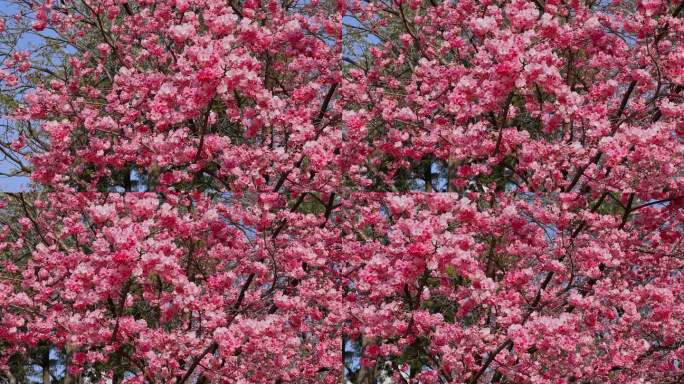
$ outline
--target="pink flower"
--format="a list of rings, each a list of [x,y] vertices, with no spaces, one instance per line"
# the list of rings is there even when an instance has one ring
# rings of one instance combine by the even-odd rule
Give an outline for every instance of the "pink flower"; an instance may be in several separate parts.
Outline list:
[[[26,137],[22,134],[20,134],[18,138],[11,143],[11,149],[15,151],[19,151],[25,147],[26,143]]]
[[[174,26],[169,29],[169,33],[171,37],[174,41],[178,43],[182,43],[195,36],[196,32],[195,27],[189,23],[183,24]]]

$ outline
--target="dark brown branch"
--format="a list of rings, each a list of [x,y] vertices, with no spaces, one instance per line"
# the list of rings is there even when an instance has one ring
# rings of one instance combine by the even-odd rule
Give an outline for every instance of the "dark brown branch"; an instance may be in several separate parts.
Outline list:
[[[484,373],[494,360],[497,355],[504,349],[508,347],[513,345],[512,339],[507,339],[492,352],[488,356],[481,368],[469,381],[470,384],[475,384]]]
[[[628,101],[632,94],[634,90],[636,85],[636,81],[632,81],[629,85],[623,97],[619,107],[615,115],[611,119],[614,126],[611,132],[610,136],[613,136],[616,132],[619,126],[619,120],[623,113],[627,105]],[[581,177],[591,164],[595,164],[599,162],[603,152],[599,151],[591,160],[590,162],[580,168],[576,173],[571,182],[565,190],[565,192],[569,192],[573,189],[580,179]]]
[[[324,215],[324,221],[320,226],[320,228],[324,228],[329,219],[330,215],[331,215],[334,208],[335,193],[334,192],[330,194]]]
[[[339,83],[332,84],[325,97],[318,114],[313,121],[314,128],[318,128],[323,119],[328,108],[335,91]],[[293,168],[283,173],[277,182],[274,188],[273,192],[278,192],[293,169],[299,168],[303,162],[305,157],[303,154],[295,164]],[[316,140],[320,135],[322,130],[318,130],[316,133]]]
[[[631,209],[632,213],[633,212],[640,209],[659,204],[661,204],[669,202],[680,199],[684,199],[684,196],[676,196],[672,197],[659,200],[651,201],[647,203],[642,204]]]
[[[129,4],[125,2],[123,5],[125,11],[127,15],[132,16],[133,16],[133,13],[131,9]]]
[[[498,136],[494,152],[494,155],[498,154],[501,143],[502,142],[503,130],[506,124],[507,117],[509,108],[513,98],[514,94],[512,91],[508,96],[504,105],[503,110],[498,122]]]
[[[288,220],[284,219],[275,230],[272,235],[272,239],[275,240],[286,224]],[[296,211],[299,207],[303,201],[307,193],[301,193],[295,203],[291,209],[292,212]]]
[[[619,225],[618,229],[622,230],[627,222],[630,214],[632,213],[632,206],[634,201],[635,195],[634,193],[630,193],[627,204],[626,205],[622,216],[620,225]]]
[[[202,360],[207,354],[211,354],[215,353],[218,348],[218,343],[214,341],[202,351],[202,353],[195,358],[183,377],[176,383],[181,384],[186,382],[190,377]],[[228,320],[227,326],[230,326],[234,320],[237,316],[237,311],[241,305],[244,299],[247,290],[251,284],[254,279],[255,275],[253,272],[248,277],[243,286],[236,301],[233,306],[233,311],[235,312],[229,321]]]

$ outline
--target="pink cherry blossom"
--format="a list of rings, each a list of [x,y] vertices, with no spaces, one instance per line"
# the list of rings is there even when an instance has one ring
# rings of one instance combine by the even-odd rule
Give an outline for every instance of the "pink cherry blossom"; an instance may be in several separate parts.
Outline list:
[[[9,1],[21,12],[0,22],[0,85],[8,120],[0,147],[11,174],[29,177],[33,193],[5,194],[0,203],[0,381],[12,382],[27,368],[65,382],[160,383],[678,383],[684,376],[684,254],[684,98],[684,3],[655,0],[595,2],[549,0],[473,1],[309,1],[305,2],[194,0]],[[38,46],[26,50],[16,44],[29,33]]]

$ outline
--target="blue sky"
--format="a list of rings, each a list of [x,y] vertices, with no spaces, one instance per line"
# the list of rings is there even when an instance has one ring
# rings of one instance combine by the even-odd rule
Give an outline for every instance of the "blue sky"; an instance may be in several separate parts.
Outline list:
[[[0,176],[0,192],[18,192],[26,189],[28,179],[23,177],[8,177]],[[0,0],[0,17],[6,18],[7,16],[11,16],[15,14],[18,9],[4,0]],[[6,173],[12,170],[12,163],[0,156],[0,172]],[[36,41],[35,38],[26,40],[22,45],[26,45],[30,44],[31,40]]]
[[[18,192],[28,190],[29,180],[27,177],[14,177],[0,176],[0,192]],[[7,20],[8,29],[13,25],[12,17],[20,10],[14,3],[6,0],[0,0],[0,17]],[[42,39],[35,33],[25,33],[20,40],[17,49],[22,50],[27,50],[31,51],[33,47],[40,46]],[[13,168],[12,162],[7,160],[0,153],[0,172],[5,173],[9,173]],[[0,116],[3,121],[7,116]],[[5,120],[3,123],[8,124]],[[0,93],[2,89],[0,86]]]
[[[26,191],[28,188],[28,179],[24,177],[0,177],[0,192],[17,192]],[[7,172],[10,167],[5,159],[0,162],[0,172]]]

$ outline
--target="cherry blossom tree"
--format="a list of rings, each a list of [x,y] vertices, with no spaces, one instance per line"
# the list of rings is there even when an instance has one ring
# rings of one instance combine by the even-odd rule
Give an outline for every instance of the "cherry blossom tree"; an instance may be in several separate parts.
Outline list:
[[[0,376],[11,382],[28,382],[32,363],[43,382],[184,383],[677,383],[684,380],[684,102],[684,3],[675,1],[477,0],[377,1],[148,0],[14,1],[18,14],[0,22],[5,44],[0,84],[7,100],[9,133],[0,150],[34,182],[34,193],[3,195],[0,216]],[[45,41],[45,55],[19,51],[9,33],[28,33],[29,28]]]

